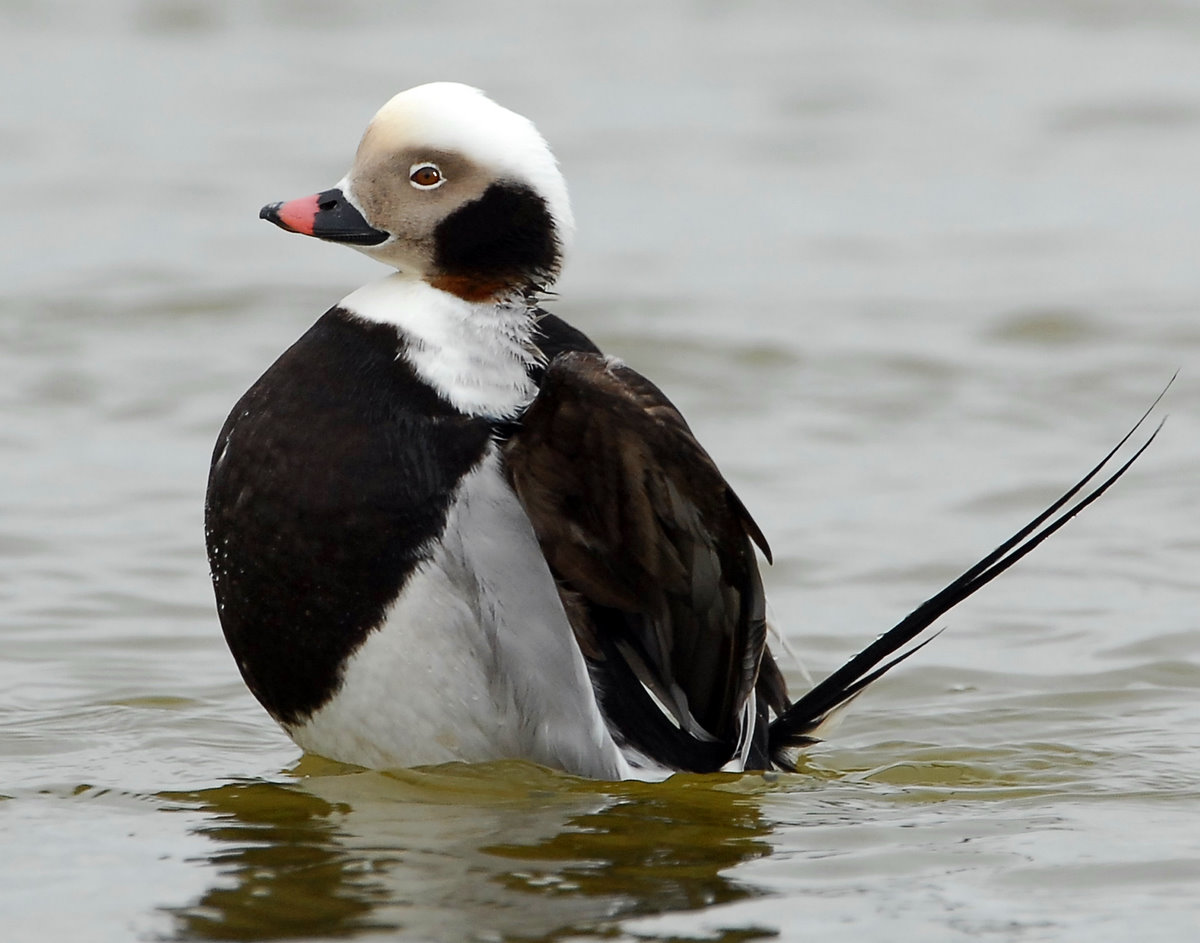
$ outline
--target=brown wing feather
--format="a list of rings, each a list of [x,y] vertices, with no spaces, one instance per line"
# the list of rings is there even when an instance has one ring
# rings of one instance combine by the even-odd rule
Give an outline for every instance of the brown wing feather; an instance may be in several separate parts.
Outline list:
[[[736,743],[743,704],[753,694],[765,648],[765,603],[751,539],[770,557],[762,534],[676,409],[659,389],[632,369],[595,353],[571,352],[556,356],[545,370],[540,393],[504,444],[509,475],[561,586],[564,603],[585,654],[595,662],[619,656],[695,739]]]

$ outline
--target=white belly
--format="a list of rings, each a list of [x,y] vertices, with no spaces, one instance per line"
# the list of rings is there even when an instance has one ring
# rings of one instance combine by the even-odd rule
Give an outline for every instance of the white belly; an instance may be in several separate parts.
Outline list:
[[[494,446],[479,467],[465,479],[451,508],[442,541],[432,557],[412,575],[381,626],[346,661],[340,690],[305,722],[287,731],[303,749],[338,760],[376,768],[520,758],[594,778],[625,779],[632,773],[606,728],[551,576],[524,511],[502,475]]]

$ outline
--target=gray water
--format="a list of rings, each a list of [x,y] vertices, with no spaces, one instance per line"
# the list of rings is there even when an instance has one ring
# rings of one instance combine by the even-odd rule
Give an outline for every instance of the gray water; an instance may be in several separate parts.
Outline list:
[[[979,2],[421,4],[95,0],[87,4],[4,0],[0,153],[6,185],[0,303],[0,940],[751,940],[1193,940],[1200,920],[1200,678],[1197,399],[1200,381],[1200,4],[1178,0]],[[365,121],[397,89],[443,77],[473,83],[535,120],[557,150],[572,187],[580,233],[555,309],[666,388],[769,534],[777,562],[766,574],[776,619],[810,670],[823,675],[1021,524],[1112,445],[1178,368],[1163,435],[1121,484],[1034,556],[943,621],[948,631],[863,699],[798,776],[679,777],[660,785],[586,783],[517,763],[376,774],[300,756],[244,690],[217,628],[202,546],[201,502],[212,441],[234,400],[323,309],[381,270],[345,249],[288,236],[256,219],[259,205],[324,189],[342,176]]]

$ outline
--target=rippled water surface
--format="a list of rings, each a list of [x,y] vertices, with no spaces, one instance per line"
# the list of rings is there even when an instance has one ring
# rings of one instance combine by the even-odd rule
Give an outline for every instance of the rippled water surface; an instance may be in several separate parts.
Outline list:
[[[6,45],[0,155],[6,181],[0,308],[0,932],[3,940],[704,940],[807,939],[1189,940],[1200,925],[1200,551],[1197,460],[1200,455],[1200,6],[1189,0],[1050,0],[1035,2],[400,4],[191,0],[0,1]],[[778,562],[767,574],[774,612],[792,646],[816,675],[829,670],[1027,519],[1113,444],[1177,368],[1164,434],[1124,482],[1035,555],[944,621],[949,631],[861,701],[797,776],[679,777],[660,785],[587,783],[516,763],[375,774],[301,757],[245,691],[219,634],[202,550],[201,503],[211,445],[231,403],[323,309],[380,270],[353,252],[284,235],[255,218],[262,203],[318,191],[341,177],[365,120],[394,90],[441,77],[473,82],[534,119],[556,147],[573,189],[580,237],[554,309],[664,386],[767,530]]]

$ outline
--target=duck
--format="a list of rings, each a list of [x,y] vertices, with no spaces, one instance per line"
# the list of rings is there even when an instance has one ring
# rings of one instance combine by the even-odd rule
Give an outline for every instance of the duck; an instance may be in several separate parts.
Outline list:
[[[931,639],[911,645],[937,618],[1004,571],[1103,493],[1145,449],[1111,472],[1112,452],[1047,510],[794,701],[774,653],[760,566],[772,553],[763,532],[678,410],[658,387],[543,306],[572,244],[574,221],[564,176],[534,123],[467,85],[437,81],[397,93],[370,119],[347,175],[329,190],[263,207],[259,216],[286,231],[353,248],[392,269],[328,309],[236,402],[215,443],[205,502],[205,536],[220,625],[240,673],[253,695],[302,750],[371,769],[519,759],[592,779],[654,778],[681,772],[792,770],[835,715],[868,686]]]

